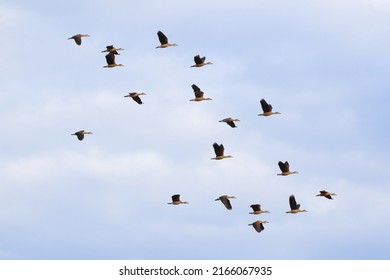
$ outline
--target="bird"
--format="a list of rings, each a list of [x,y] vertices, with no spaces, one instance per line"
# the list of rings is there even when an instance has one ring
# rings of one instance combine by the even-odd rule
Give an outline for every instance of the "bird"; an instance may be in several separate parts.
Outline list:
[[[249,212],[249,214],[256,214],[267,213],[271,213],[267,210],[263,210],[261,209],[261,205],[259,204],[254,204],[249,206],[253,209],[253,212]]]
[[[82,141],[84,139],[84,135],[87,134],[94,134],[91,132],[87,132],[83,130],[79,130],[81,131],[78,131],[70,135],[76,135],[78,139],[78,140]]]
[[[143,103],[140,97],[142,95],[146,95],[146,94],[142,92],[140,93],[134,92],[133,92],[129,93],[130,94],[123,96],[126,97],[130,97],[136,102],[139,104],[143,104]]]
[[[328,199],[333,199],[332,196],[332,195],[335,196],[338,194],[333,193],[323,190],[319,192],[321,193],[316,195],[317,196],[322,196],[327,198]]]
[[[82,41],[82,39],[80,38],[85,37],[90,37],[90,35],[86,34],[78,34],[74,35],[72,37],[68,38],[68,40],[71,39],[73,39],[77,45],[81,45]]]
[[[301,212],[307,212],[307,210],[301,210],[300,208],[300,204],[297,204],[295,199],[294,195],[290,195],[289,200],[290,208],[291,210],[286,212],[286,213],[290,213],[295,214]]]
[[[200,88],[194,84],[193,83],[192,88],[194,92],[195,97],[194,99],[190,99],[190,101],[197,101],[197,102],[205,100],[213,100],[210,98],[205,98],[204,96],[204,92],[200,90]]]
[[[169,204],[174,205],[185,204],[189,204],[189,202],[183,201],[180,200],[180,194],[176,194],[172,196],[172,202],[166,203]]]
[[[241,121],[238,119],[234,119],[230,117],[228,118],[226,118],[219,121],[220,122],[224,122],[226,123],[233,128],[237,127],[236,126],[234,122],[237,121]]]
[[[166,48],[170,46],[178,46],[177,44],[173,43],[172,44],[168,42],[168,38],[162,33],[164,32],[158,31],[157,33],[159,40],[161,44],[162,45],[155,47],[158,48]]]
[[[222,196],[218,197],[220,198],[215,199],[215,201],[221,201],[226,208],[226,209],[231,210],[232,208],[232,206],[229,199],[233,199],[237,198],[234,196],[224,195]]]
[[[273,112],[272,109],[272,105],[267,103],[264,99],[261,99],[260,102],[263,112],[262,114],[258,114],[258,116],[269,116],[275,114],[282,114],[278,112]]]
[[[213,146],[216,157],[210,159],[219,160],[226,158],[231,158],[233,157],[229,155],[227,156],[224,155],[224,148],[223,144],[218,145],[217,143],[213,143]]]
[[[103,67],[106,68],[112,68],[118,66],[125,66],[121,64],[116,64],[115,60],[115,56],[114,52],[110,52],[105,56],[107,64],[107,65]]]
[[[264,230],[264,226],[263,225],[264,223],[268,223],[268,221],[262,221],[258,220],[250,224],[247,225],[250,226],[252,225],[256,231],[260,233],[260,232]]]
[[[280,161],[278,163],[279,167],[282,172],[282,173],[277,174],[277,175],[286,176],[292,174],[297,174],[300,172],[296,171],[290,171],[289,168],[289,164],[286,160],[284,163]]]
[[[103,54],[103,52],[107,52],[111,53],[111,52],[115,54],[115,55],[119,55],[118,51],[121,51],[125,49],[120,48],[116,48],[112,45],[108,45],[110,46],[106,46],[106,50],[101,51]]]
[[[198,55],[197,54],[194,58],[194,60],[195,64],[190,67],[200,67],[210,64],[214,64],[211,62],[205,62],[206,57],[199,58],[201,57]]]

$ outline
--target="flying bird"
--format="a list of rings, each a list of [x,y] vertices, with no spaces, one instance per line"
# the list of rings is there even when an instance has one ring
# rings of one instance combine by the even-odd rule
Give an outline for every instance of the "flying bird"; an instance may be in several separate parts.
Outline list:
[[[264,223],[268,223],[268,221],[263,221],[257,220],[259,221],[256,221],[250,224],[247,225],[250,226],[252,225],[256,231],[260,233],[260,232],[264,230],[264,226],[263,225]]]
[[[262,114],[258,114],[258,116],[269,116],[275,114],[282,114],[278,112],[273,112],[272,109],[272,105],[267,103],[264,99],[261,99],[260,102],[263,112]]]
[[[297,204],[295,199],[294,195],[290,195],[289,199],[289,203],[290,207],[291,210],[286,212],[286,213],[290,213],[295,214],[301,212],[307,212],[307,210],[301,210],[300,208],[300,204]]]
[[[226,118],[219,121],[219,122],[223,122],[227,123],[230,127],[235,128],[236,126],[234,122],[241,121],[238,119],[234,119],[230,117],[228,118]]]
[[[158,31],[157,34],[161,45],[156,47],[157,48],[166,48],[170,46],[178,46],[177,44],[173,43],[172,44],[168,42],[168,38],[162,33],[164,32]]]
[[[221,201],[226,208],[226,209],[231,210],[232,208],[232,206],[229,199],[233,199],[237,198],[234,196],[224,195],[222,196],[218,197],[220,198],[215,199],[215,201]]]
[[[233,157],[229,155],[227,156],[224,155],[224,148],[223,144],[218,145],[217,143],[214,143],[213,146],[216,157],[210,159],[220,160],[226,158],[231,158]]]
[[[103,67],[106,68],[111,68],[119,66],[125,66],[121,64],[116,64],[115,59],[115,54],[114,52],[110,52],[105,56],[107,64],[107,65]]]
[[[204,96],[204,92],[200,90],[200,88],[194,84],[193,83],[192,88],[194,92],[195,97],[194,99],[190,99],[190,101],[197,101],[197,102],[205,100],[213,100],[210,98],[205,98]]]
[[[89,134],[94,134],[91,132],[87,132],[83,130],[79,130],[81,131],[78,131],[70,135],[76,135],[78,139],[78,140],[82,141],[84,139],[84,135]]]
[[[300,172],[295,171],[290,171],[289,166],[289,164],[286,160],[284,163],[281,161],[278,162],[279,167],[282,172],[282,173],[276,175],[286,176],[292,174],[296,174]]]
[[[143,93],[131,92],[133,93],[128,93],[130,94],[123,96],[126,97],[130,97],[136,102],[139,104],[143,104],[143,103],[140,97],[142,95],[146,95],[146,94],[142,92]]]
[[[338,194],[333,193],[323,190],[319,192],[321,193],[316,195],[317,196],[322,196],[328,199],[333,199],[332,195],[333,196],[335,196]]]
[[[106,46],[106,50],[101,51],[103,54],[103,52],[114,53],[115,55],[119,55],[118,51],[120,51],[125,50],[121,48],[117,48],[112,45],[108,45],[110,46]]]
[[[80,38],[85,37],[90,37],[90,35],[86,34],[77,34],[73,36],[69,38],[68,37],[68,41],[69,39],[73,39],[77,45],[81,45],[82,41],[82,39]]]
[[[189,204],[189,203],[185,201],[181,201],[180,198],[180,194],[176,194],[172,196],[172,202],[166,203],[169,204],[174,205],[185,204]]]
[[[206,57],[202,57],[202,58],[198,55],[197,54],[194,58],[194,60],[195,64],[190,67],[200,67],[210,64],[214,64],[211,62],[205,62]]]
[[[261,209],[261,205],[259,204],[254,204],[249,206],[253,209],[253,212],[249,212],[249,214],[257,214],[255,215],[259,214],[266,213],[271,213],[267,210],[263,210]]]

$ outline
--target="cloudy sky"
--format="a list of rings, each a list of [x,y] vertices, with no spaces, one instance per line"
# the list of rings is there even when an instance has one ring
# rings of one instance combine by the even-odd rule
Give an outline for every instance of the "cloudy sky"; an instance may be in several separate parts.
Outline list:
[[[390,259],[390,181],[386,165],[389,154],[390,133],[389,128],[390,3],[385,0],[329,0],[151,1],[42,1],[4,1],[0,5],[1,62],[0,105],[0,259]],[[103,49],[110,44],[126,49],[116,58],[124,67],[106,69]],[[260,98],[266,99],[281,115],[260,117]],[[287,161],[299,174],[284,177],[278,176],[278,160]],[[212,100],[197,103],[188,101],[193,97],[192,84],[198,85]],[[222,143],[231,159],[214,161],[213,142]],[[288,198],[292,193],[307,213],[285,214],[289,209]],[[177,47],[158,49],[157,30],[162,30]],[[190,68],[197,53],[215,64],[201,68]],[[224,194],[237,196],[230,212],[216,198]],[[142,106],[123,96],[131,91],[145,92]],[[271,214],[249,215],[252,203],[259,203]],[[268,221],[263,232],[259,233],[247,225],[259,219]],[[78,33],[90,34],[79,47],[67,38]],[[190,204],[175,206],[167,204],[176,192]],[[234,129],[217,121],[231,116],[241,120]],[[95,133],[80,141],[70,134],[82,129]],[[322,188],[338,194],[333,200],[315,196]]]

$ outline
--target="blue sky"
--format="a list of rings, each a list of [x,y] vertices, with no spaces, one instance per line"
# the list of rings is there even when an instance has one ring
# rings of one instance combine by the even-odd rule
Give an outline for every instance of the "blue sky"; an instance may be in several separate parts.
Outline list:
[[[389,178],[386,165],[389,154],[389,83],[390,3],[381,0],[309,1],[139,1],[114,1],[108,3],[101,1],[69,1],[58,3],[43,1],[3,1],[0,5],[1,58],[0,108],[1,152],[0,161],[0,259],[388,259],[390,248]],[[126,49],[116,59],[125,67],[106,69],[103,49],[109,44]],[[212,161],[214,142],[223,143],[227,154],[234,158],[220,161]],[[289,194],[294,194],[307,213],[287,214]],[[196,84],[213,100],[197,103],[188,101],[193,97],[191,84]],[[282,115],[259,117],[261,97],[265,99]],[[299,174],[286,177],[277,176],[279,160],[288,162]],[[162,30],[177,47],[158,49],[157,30]],[[237,196],[230,212],[214,199],[225,194]],[[215,63],[199,69],[191,68],[193,57],[198,54]],[[272,213],[259,216],[248,215],[252,203],[259,203]],[[141,106],[123,96],[132,91],[146,92]],[[175,206],[168,205],[171,195],[178,193],[191,204]],[[78,33],[91,34],[80,47],[66,38]],[[264,231],[259,234],[247,225],[258,219],[267,220]],[[331,201],[315,196],[322,188],[339,194]],[[241,120],[235,129],[217,121],[231,116]],[[70,134],[82,129],[94,132],[81,142]]]

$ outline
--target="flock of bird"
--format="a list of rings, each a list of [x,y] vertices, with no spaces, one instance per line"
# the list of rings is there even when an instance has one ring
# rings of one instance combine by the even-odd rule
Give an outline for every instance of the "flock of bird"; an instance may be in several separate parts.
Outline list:
[[[116,63],[116,56],[119,55],[118,51],[122,51],[122,48],[116,48],[112,45],[108,45],[102,52],[106,52],[108,53],[105,57],[107,65],[103,66],[105,68],[111,68],[125,65]],[[224,154],[225,149],[223,144],[213,143],[213,147],[215,155],[211,160],[220,160],[228,158],[232,158],[232,156]],[[281,113],[273,111],[273,106],[261,98],[260,103],[263,113],[257,115],[260,116],[264,116],[265,117]],[[305,212],[308,210],[300,209],[300,204],[297,203],[294,195],[289,195],[289,202],[290,210],[285,212],[293,214]],[[285,176],[300,173],[297,171],[291,171],[288,161],[283,162],[279,160],[278,165],[281,171],[282,172],[276,175]],[[157,33],[160,44],[155,48],[165,48],[173,46],[178,46],[177,44],[168,42],[168,38],[160,30]],[[195,98],[189,100],[198,102],[212,99],[208,97],[204,97],[204,93],[197,85],[193,84],[192,88],[194,92]],[[227,210],[232,210],[232,205],[229,199],[235,199],[235,196],[227,195],[223,195],[215,199],[215,201],[221,201]],[[195,55],[194,60],[195,64],[189,67],[201,67],[212,64],[212,62],[206,62],[206,58]],[[248,225],[253,227],[258,233],[264,230],[264,224],[269,222],[268,221],[258,220]],[[262,210],[260,204],[254,204],[250,205],[253,211],[248,213],[250,214],[257,215],[265,213],[271,213],[267,210]],[[143,93],[131,92],[123,97],[131,97],[137,104],[143,104],[140,96],[147,94]],[[189,202],[180,200],[180,194],[175,194],[171,196],[172,201],[167,204],[173,205],[189,204]],[[235,123],[241,120],[229,117],[221,120],[218,122],[224,122],[231,127],[234,128],[237,127]],[[77,45],[82,45],[82,37],[91,37],[87,34],[77,34],[67,39],[73,39]],[[331,200],[337,194],[322,190],[316,196],[324,197]],[[86,134],[92,134],[94,133],[81,130],[71,134],[76,136],[81,142]]]

